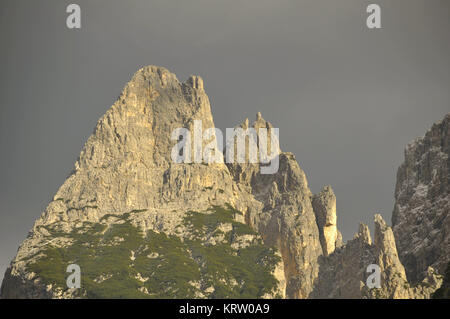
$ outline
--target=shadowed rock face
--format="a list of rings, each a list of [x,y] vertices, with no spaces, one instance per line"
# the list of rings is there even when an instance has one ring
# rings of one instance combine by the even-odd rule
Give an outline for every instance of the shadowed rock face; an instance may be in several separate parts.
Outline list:
[[[432,298],[435,299],[450,299],[450,263],[449,263],[444,274],[444,277],[443,282],[440,288],[433,294]]]
[[[443,120],[433,126],[424,136],[413,141],[406,147],[404,163],[398,168],[395,196],[395,204],[392,219],[392,223],[400,258],[405,267],[408,278],[414,282],[422,280],[427,273],[427,269],[430,265],[442,274],[450,260],[450,195],[449,191],[450,169],[450,114],[447,114]]]

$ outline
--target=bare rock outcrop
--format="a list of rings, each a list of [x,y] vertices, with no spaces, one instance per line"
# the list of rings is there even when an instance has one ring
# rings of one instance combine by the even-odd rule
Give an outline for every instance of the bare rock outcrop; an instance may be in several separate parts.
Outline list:
[[[375,225],[374,241],[372,241],[368,227],[361,223],[359,229],[354,238],[328,256],[324,256],[319,259],[319,273],[311,298],[349,298],[353,299],[366,298],[371,298],[375,299],[382,298],[408,299],[413,298],[429,298],[442,283],[442,277],[436,274],[434,270],[430,268],[426,277],[420,284],[412,285],[407,281],[404,268],[399,259],[392,230],[384,221],[381,215],[377,214],[374,221]],[[367,280],[372,271],[369,265],[376,265],[380,272],[380,288],[367,287]]]
[[[286,297],[291,298],[307,298],[312,290],[314,281],[318,273],[317,259],[322,253],[319,238],[319,234],[311,201],[312,195],[307,183],[306,175],[300,167],[292,153],[283,152],[276,147],[276,151],[279,161],[278,171],[274,174],[261,174],[260,170],[263,163],[237,163],[227,164],[232,175],[239,186],[249,191],[260,205],[248,210],[248,223],[260,233],[266,243],[280,250],[284,263],[284,270],[286,282]],[[259,128],[270,129],[274,127],[258,113],[255,122],[250,127],[247,120],[239,126],[246,131],[249,127],[254,129],[259,140]],[[271,139],[268,139],[268,149],[270,149]]]
[[[334,192],[330,186],[325,186],[319,194],[313,196],[312,201],[313,209],[315,214],[320,236],[320,240],[324,255],[327,256],[332,253],[342,240],[342,237],[337,228],[336,199]]]
[[[424,136],[413,141],[406,147],[404,163],[399,167],[397,174],[397,181],[395,193],[395,204],[392,219],[392,223],[400,259],[405,267],[408,279],[414,282],[421,281],[427,274],[428,267],[432,267],[441,274],[443,274],[450,259],[450,119],[450,114],[447,114],[443,120],[433,125]]]

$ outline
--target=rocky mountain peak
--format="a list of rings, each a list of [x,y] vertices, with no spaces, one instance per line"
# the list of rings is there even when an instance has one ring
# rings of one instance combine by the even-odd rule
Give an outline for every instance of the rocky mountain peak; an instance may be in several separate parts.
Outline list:
[[[203,80],[201,77],[193,75],[191,75],[186,82],[189,86],[195,89],[200,90],[204,90],[204,85]]]
[[[359,233],[355,234],[355,238],[357,237],[362,239],[364,243],[367,243],[368,245],[372,245],[372,241],[369,228],[366,224],[360,222],[358,232]]]
[[[432,265],[440,274],[444,272],[450,260],[450,188],[449,184],[450,178],[450,114],[446,114],[443,120],[433,125],[424,136],[414,140],[405,148],[404,161],[398,169],[395,196],[395,204],[392,217],[393,228],[401,261],[405,266],[408,278],[415,283],[426,277],[428,267]]]

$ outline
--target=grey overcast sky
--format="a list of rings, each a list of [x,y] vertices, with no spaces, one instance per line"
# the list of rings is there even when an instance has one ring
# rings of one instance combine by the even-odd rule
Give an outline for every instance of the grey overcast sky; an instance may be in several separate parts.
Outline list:
[[[216,124],[219,128],[233,127],[248,117],[252,121],[257,111],[279,128],[282,149],[294,153],[307,175],[312,191],[316,192],[329,183],[335,191],[338,203],[338,224],[346,240],[352,237],[360,221],[373,225],[373,213],[380,212],[390,222],[397,168],[403,160],[403,148],[413,138],[423,135],[430,126],[450,111],[450,1],[446,0],[296,0],[176,0],[40,1],[2,0],[0,4],[0,151],[0,279],[26,234],[73,167],[76,158],[98,119],[112,104],[136,70],[150,64],[167,67],[183,81],[191,74],[203,76]],[[77,2],[81,6],[82,30],[66,29],[66,5]],[[381,6],[382,30],[369,30],[366,26],[366,6],[374,2]]]

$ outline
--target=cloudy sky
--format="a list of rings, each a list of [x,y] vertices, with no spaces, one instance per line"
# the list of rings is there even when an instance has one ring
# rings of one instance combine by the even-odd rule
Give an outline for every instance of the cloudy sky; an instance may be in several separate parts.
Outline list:
[[[232,127],[248,118],[252,121],[258,111],[275,126],[280,128],[281,149],[294,153],[306,173],[313,193],[329,183],[336,192],[338,204],[338,223],[346,241],[352,237],[360,221],[373,225],[373,213],[380,212],[390,223],[397,167],[402,163],[404,146],[415,137],[423,135],[430,126],[450,111],[450,2],[446,0],[339,0],[222,0],[180,0],[36,1],[2,0],[0,6],[1,73],[0,80],[0,278],[33,224],[67,176],[99,117],[111,106],[125,84],[137,69],[148,64],[164,66],[176,74],[183,82],[191,73],[202,76],[209,96],[216,125],[221,128]],[[66,26],[66,6],[74,2],[81,6],[82,30],[69,30]],[[381,6],[382,29],[370,30],[365,26],[367,5],[375,2]]]

